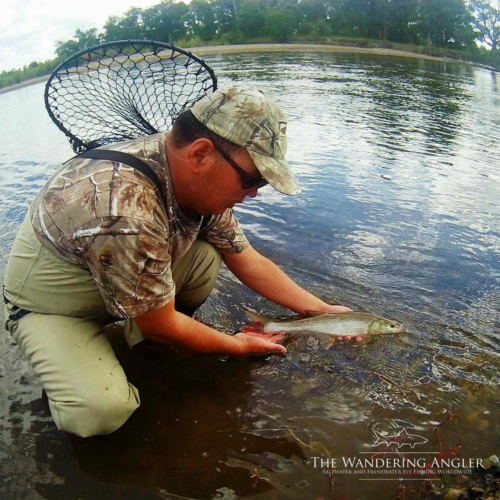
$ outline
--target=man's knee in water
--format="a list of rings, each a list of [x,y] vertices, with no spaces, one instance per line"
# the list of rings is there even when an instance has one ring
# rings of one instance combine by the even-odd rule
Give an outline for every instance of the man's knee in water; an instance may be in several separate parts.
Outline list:
[[[54,402],[49,397],[49,405],[55,422],[59,430],[71,433],[83,438],[100,435],[106,435],[115,431],[123,425],[134,411],[139,407],[140,402],[138,392],[135,387],[128,384],[128,388],[123,388],[119,390],[114,390],[112,385],[104,389],[105,394],[89,394],[73,401]]]

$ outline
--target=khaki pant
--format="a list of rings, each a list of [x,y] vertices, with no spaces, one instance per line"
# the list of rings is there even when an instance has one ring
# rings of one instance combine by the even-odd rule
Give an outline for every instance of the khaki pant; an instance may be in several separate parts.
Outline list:
[[[89,272],[68,263],[53,254],[42,245],[35,234],[28,215],[22,225],[15,240],[6,271],[5,294],[10,303],[5,306],[6,327],[25,354],[47,393],[53,418],[59,429],[84,437],[110,433],[122,426],[140,404],[138,390],[127,379],[103,330],[104,326],[116,319],[107,314],[103,300]],[[172,271],[177,290],[176,303],[189,308],[197,307],[204,302],[215,284],[221,263],[221,257],[215,248],[203,241],[196,241],[184,258],[173,267]],[[125,334],[130,346],[144,339],[134,321],[127,320]],[[14,305],[32,312],[17,320],[8,319]]]

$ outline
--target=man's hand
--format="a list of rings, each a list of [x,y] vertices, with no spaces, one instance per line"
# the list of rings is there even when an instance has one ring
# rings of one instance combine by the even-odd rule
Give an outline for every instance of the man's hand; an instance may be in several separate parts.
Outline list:
[[[278,343],[280,341],[284,338],[284,334],[249,332],[241,332],[236,334],[231,337],[241,341],[241,355],[250,354],[254,354],[277,353],[286,354],[286,348]]]

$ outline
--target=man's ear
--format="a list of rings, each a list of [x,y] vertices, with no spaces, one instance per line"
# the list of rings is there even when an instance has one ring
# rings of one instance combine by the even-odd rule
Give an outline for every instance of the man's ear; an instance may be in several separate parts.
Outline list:
[[[214,155],[216,151],[212,142],[208,139],[204,138],[200,138],[189,145],[186,156],[187,166],[195,175],[199,173],[200,169],[210,164],[214,159]]]

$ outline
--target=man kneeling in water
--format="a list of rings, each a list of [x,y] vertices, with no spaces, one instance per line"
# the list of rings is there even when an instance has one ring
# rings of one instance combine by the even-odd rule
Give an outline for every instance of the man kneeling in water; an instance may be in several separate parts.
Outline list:
[[[296,194],[301,191],[286,161],[286,119],[280,108],[262,92],[242,87],[234,87],[209,94],[179,116],[170,131],[107,146],[101,150],[126,153],[144,161],[160,183],[124,162],[77,157],[68,162],[48,181],[32,205],[14,243],[8,265],[4,291],[6,306],[6,326],[22,349],[46,390],[52,415],[59,429],[84,437],[110,433],[122,426],[139,404],[139,393],[127,379],[103,331],[104,324],[126,318],[125,334],[131,347],[146,337],[160,343],[171,343],[197,352],[236,355],[286,352],[279,334],[239,333],[231,337],[192,319],[193,311],[205,301],[216,281],[221,261],[247,286],[267,298],[300,314],[308,310],[343,312],[349,309],[325,303],[294,283],[278,267],[251,247],[231,209],[268,183],[284,194]]]

